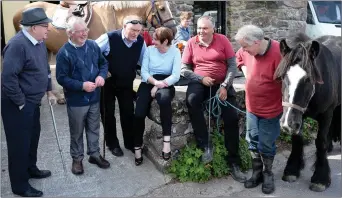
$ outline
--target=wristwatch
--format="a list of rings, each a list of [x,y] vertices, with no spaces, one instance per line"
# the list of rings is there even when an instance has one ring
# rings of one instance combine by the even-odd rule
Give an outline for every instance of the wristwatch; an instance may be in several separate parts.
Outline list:
[[[221,83],[220,87],[228,88],[227,87],[227,83],[223,82],[224,83]]]

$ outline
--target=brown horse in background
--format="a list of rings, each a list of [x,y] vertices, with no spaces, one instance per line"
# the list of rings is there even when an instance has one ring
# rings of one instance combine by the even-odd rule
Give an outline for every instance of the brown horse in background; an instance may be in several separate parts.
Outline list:
[[[124,17],[130,15],[138,15],[145,21],[156,27],[161,26],[166,26],[171,28],[176,33],[176,22],[172,15],[168,1],[158,0],[160,1],[99,1],[91,3],[92,11],[92,16],[88,25],[89,30],[88,38],[95,40],[101,35],[109,31],[122,28],[123,24],[122,23]],[[50,30],[48,34],[48,38],[45,42],[49,51],[56,54],[63,45],[68,40],[65,29],[57,29],[51,25]],[[20,22],[22,15],[22,11],[28,8],[35,7],[39,7],[44,9],[48,17],[51,19],[58,5],[45,2],[35,2],[27,5],[23,8],[17,11],[13,18],[13,23],[14,27],[17,32],[20,30]]]

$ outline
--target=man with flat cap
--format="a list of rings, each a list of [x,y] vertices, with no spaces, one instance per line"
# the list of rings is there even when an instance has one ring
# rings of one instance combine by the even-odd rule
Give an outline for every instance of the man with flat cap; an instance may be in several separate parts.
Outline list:
[[[23,11],[21,23],[22,30],[9,40],[3,51],[3,67],[1,77],[1,104],[2,102],[1,114],[7,142],[8,158],[8,168],[12,191],[15,194],[26,197],[39,197],[44,194],[30,185],[28,181],[31,178],[39,179],[49,177],[52,173],[47,170],[39,170],[36,164],[37,160],[37,151],[41,128],[40,123],[40,111],[41,99],[46,93],[51,104],[56,104],[56,99],[51,90],[51,78],[47,50],[44,41],[47,37],[50,20],[46,15],[42,8],[31,8]]]

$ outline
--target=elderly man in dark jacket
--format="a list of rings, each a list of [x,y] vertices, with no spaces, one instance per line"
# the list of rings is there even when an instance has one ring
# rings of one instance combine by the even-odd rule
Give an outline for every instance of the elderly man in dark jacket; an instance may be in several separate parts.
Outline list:
[[[67,105],[67,110],[69,121],[71,143],[70,141],[70,153],[73,159],[72,168],[72,173],[78,175],[84,173],[82,161],[84,157],[83,140],[83,132],[85,129],[87,140],[87,153],[89,156],[89,162],[97,165],[101,168],[109,168],[110,164],[100,154],[99,141],[100,119],[100,88],[104,85],[108,70],[108,64],[95,41],[87,39],[89,30],[82,18],[73,16],[68,20],[67,27],[67,33],[69,40],[59,51],[56,58],[56,75],[57,81],[64,89]]]
[[[13,193],[25,197],[38,197],[44,194],[40,191],[35,189],[28,182],[29,178],[45,178],[50,176],[51,172],[47,170],[39,170],[36,165],[37,159],[37,151],[40,134],[40,110],[41,100],[46,92],[51,103],[55,105],[56,99],[51,90],[51,78],[46,47],[43,41],[47,38],[48,29],[48,25],[51,21],[46,15],[42,8],[30,8],[23,12],[21,21],[22,31],[18,32],[8,43],[3,52],[3,66],[1,83],[1,101],[2,105],[1,112],[7,142],[8,154],[8,167],[12,190]]]

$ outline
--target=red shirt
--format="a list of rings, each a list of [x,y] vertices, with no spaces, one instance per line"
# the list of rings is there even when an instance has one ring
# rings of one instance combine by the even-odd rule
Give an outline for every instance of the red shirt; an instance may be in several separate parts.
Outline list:
[[[263,118],[273,118],[279,115],[283,111],[282,102],[282,94],[281,92],[282,84],[272,79],[275,71],[278,66],[281,59],[280,48],[279,42],[271,39],[271,45],[264,55],[252,56],[246,52],[245,53],[241,47],[236,54],[237,59],[236,59],[238,68],[245,64],[247,72],[247,77],[245,86],[246,96],[246,107],[248,111],[254,114]]]
[[[206,77],[210,77],[215,79],[215,83],[222,83],[226,77],[227,69],[227,59],[235,56],[233,48],[230,42],[226,36],[221,34],[214,33],[212,41],[208,47],[201,45],[199,41],[198,36],[193,37],[188,41],[187,45],[184,49],[182,57],[182,62],[186,64],[192,64],[194,69],[194,73],[201,76]]]

